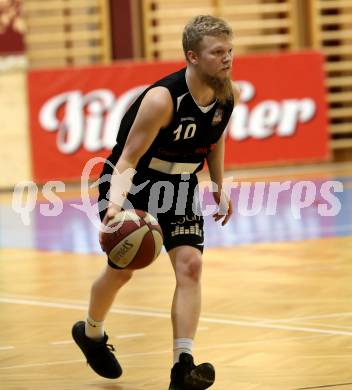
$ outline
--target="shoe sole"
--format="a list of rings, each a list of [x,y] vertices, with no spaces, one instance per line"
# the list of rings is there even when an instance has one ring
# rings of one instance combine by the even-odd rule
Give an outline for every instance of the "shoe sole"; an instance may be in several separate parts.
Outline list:
[[[191,371],[191,373],[185,377],[185,383],[186,387],[185,390],[204,390],[212,386],[215,381],[215,370],[213,366],[209,363],[201,364]]]

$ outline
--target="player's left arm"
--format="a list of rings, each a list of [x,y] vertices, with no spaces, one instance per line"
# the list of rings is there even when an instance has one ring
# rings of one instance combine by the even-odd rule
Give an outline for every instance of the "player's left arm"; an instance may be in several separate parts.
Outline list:
[[[208,154],[207,158],[207,162],[210,176],[211,180],[216,186],[213,193],[214,199],[219,206],[219,210],[213,215],[214,220],[218,221],[222,219],[222,225],[226,224],[230,218],[233,212],[232,202],[230,198],[223,189],[224,163],[225,135],[226,134],[222,134],[214,149]]]
[[[229,195],[223,189],[224,164],[225,142],[225,134],[223,133],[221,137],[217,143],[214,149],[208,154],[207,158],[207,162],[209,170],[210,177],[212,182],[216,184],[217,189],[213,194],[215,200],[219,206],[219,211],[213,215],[215,221],[221,220],[223,217],[222,225],[226,224],[230,218],[233,212],[232,202]],[[236,83],[232,81],[234,99],[234,103],[235,107],[239,102],[240,98],[240,89]]]

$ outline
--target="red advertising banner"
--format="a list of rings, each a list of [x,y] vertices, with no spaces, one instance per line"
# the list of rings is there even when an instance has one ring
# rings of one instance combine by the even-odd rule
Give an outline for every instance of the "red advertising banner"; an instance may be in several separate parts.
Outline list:
[[[5,1],[0,1],[0,55],[16,54],[23,53],[24,49],[23,35],[24,31],[24,21],[22,13],[22,0],[7,0]]]
[[[273,56],[254,56],[242,57],[235,63],[233,80],[237,80],[241,88],[241,102],[235,110],[229,128],[225,161],[226,165],[251,164],[265,164],[277,162],[292,162],[327,159],[329,155],[328,144],[328,126],[325,78],[323,68],[323,57],[320,53],[311,52],[298,54],[284,54]]]
[[[28,76],[31,139],[34,175],[36,181],[79,179],[84,166],[90,158],[98,156],[107,156],[114,145],[119,125],[123,115],[133,100],[149,85],[165,75],[181,68],[184,63],[127,63],[88,68],[40,71],[31,71]],[[233,114],[227,129],[226,166],[231,167],[242,165],[319,160],[328,158],[327,108],[324,84],[323,59],[321,54],[313,52],[294,54],[266,55],[236,58],[232,77],[241,87],[241,99]],[[92,173],[97,175],[100,166]]]

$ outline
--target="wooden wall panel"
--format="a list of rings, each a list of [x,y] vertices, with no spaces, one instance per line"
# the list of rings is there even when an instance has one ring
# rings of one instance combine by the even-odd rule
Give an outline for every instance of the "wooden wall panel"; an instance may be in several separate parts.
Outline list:
[[[324,53],[326,57],[326,71],[328,94],[331,140],[331,146],[332,150],[343,149],[351,149],[352,155],[352,0],[310,0],[310,19],[312,47],[316,48]]]
[[[110,19],[108,0],[53,0],[45,2],[41,0],[26,0],[24,7],[24,15],[27,28],[26,39],[27,54],[30,67],[49,67],[105,63],[109,62],[111,58]]]
[[[12,187],[19,181],[31,179],[31,169],[30,158],[29,137],[27,128],[28,124],[28,117],[26,101],[26,73],[22,70],[0,72],[0,124],[1,128],[0,135],[0,188],[8,188]]]
[[[289,50],[299,48],[299,41],[297,17],[297,0],[222,0],[214,1],[196,0],[191,2],[179,0],[143,0],[143,5],[145,44],[145,52],[147,59],[178,59],[183,57],[180,36],[186,22],[194,16],[200,14],[212,14],[225,18],[233,28],[236,36],[236,54]]]

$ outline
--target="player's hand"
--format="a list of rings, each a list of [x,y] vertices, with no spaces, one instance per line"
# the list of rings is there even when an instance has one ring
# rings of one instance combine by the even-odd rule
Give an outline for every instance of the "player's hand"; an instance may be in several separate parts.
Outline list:
[[[213,213],[213,217],[216,222],[222,219],[222,223],[221,223],[223,227],[229,220],[233,213],[233,208],[231,199],[228,196],[225,192],[214,192],[213,195],[215,201],[218,205],[219,206],[218,210],[214,215]]]
[[[117,206],[118,205],[111,204],[108,208],[105,215],[103,220],[101,224],[101,227],[99,233],[99,240],[102,250],[105,251],[104,247],[103,246],[103,242],[102,237],[104,232],[104,228],[108,225],[109,221],[113,219],[116,215],[117,214],[121,211],[121,207]]]

